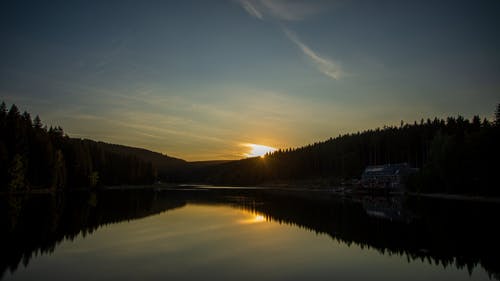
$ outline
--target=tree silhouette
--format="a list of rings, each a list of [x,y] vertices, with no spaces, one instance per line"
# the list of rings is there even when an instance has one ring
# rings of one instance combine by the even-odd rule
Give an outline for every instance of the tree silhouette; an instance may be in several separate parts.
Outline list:
[[[77,188],[93,186],[97,184],[107,185],[128,184],[152,184],[156,178],[156,174],[151,164],[137,158],[131,157],[127,154],[113,151],[105,144],[88,140],[72,139],[65,135],[63,129],[59,126],[46,129],[38,115],[32,121],[29,112],[20,113],[16,105],[12,105],[8,113],[6,105],[3,101],[0,107],[0,175],[0,191],[7,191],[18,192],[33,189],[61,190],[67,188]],[[94,175],[99,175],[99,181]]]
[[[40,117],[37,114],[33,121],[33,125],[35,129],[41,129],[43,125],[42,124]]]
[[[281,149],[269,154],[263,159],[246,159],[202,167],[194,165],[185,170],[179,181],[203,182],[215,184],[238,184],[242,185],[265,184],[288,184],[333,186],[348,182],[352,179],[359,178],[364,169],[369,165],[376,165],[405,162],[420,169],[419,173],[408,180],[409,190],[419,190],[423,192],[440,192],[494,195],[500,195],[500,191],[497,187],[500,183],[495,171],[500,170],[500,164],[496,159],[500,158],[499,146],[500,138],[488,119],[481,120],[480,116],[473,116],[472,121],[460,116],[443,119],[434,118],[411,123],[406,123],[369,130],[352,134],[341,135],[324,141],[293,149]]]
[[[25,177],[25,163],[24,165],[25,160],[21,155],[17,154],[16,154],[13,159],[8,172],[9,174],[10,180],[8,186],[8,190],[11,192],[17,192],[25,190],[26,186]]]
[[[216,161],[210,164],[202,163],[190,163],[149,151],[88,140],[69,138],[60,127],[46,128],[37,115],[32,122],[28,113],[20,114],[18,108],[13,104],[8,112],[3,102],[0,109],[0,190],[7,190],[11,182],[13,188],[48,189],[82,188],[97,185],[152,184],[158,177],[163,181],[248,185],[269,183],[278,184],[316,184],[324,186],[333,186],[342,184],[359,177],[366,166],[404,162],[421,170],[407,182],[410,189],[424,192],[441,192],[492,195],[500,195],[499,180],[495,175],[500,168],[499,126],[500,104],[496,107],[494,123],[476,116],[469,120],[461,116],[429,119],[411,123],[405,123],[344,135],[297,148],[286,148],[267,154],[265,158],[252,158],[235,161]]]
[[[496,105],[498,106],[497,107],[495,113],[495,122],[496,126],[500,126],[500,103]]]
[[[2,102],[0,105],[0,118],[2,118],[2,119],[6,117],[7,115],[7,108],[5,102]]]

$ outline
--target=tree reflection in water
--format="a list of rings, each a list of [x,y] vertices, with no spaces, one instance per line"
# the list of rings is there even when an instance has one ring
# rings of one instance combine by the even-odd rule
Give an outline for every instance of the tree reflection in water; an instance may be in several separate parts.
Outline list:
[[[114,223],[141,218],[182,207],[189,203],[227,205],[260,214],[259,221],[263,219],[301,227],[313,232],[326,234],[336,241],[375,249],[383,254],[400,255],[405,256],[409,262],[415,260],[426,260],[430,263],[445,266],[465,267],[471,272],[476,266],[481,266],[492,276],[498,279],[500,270],[496,256],[500,247],[500,231],[493,227],[499,204],[429,199],[388,197],[340,198],[324,192],[301,192],[251,189],[221,189],[217,190],[167,190],[157,191],[149,190],[103,191],[96,193],[78,193],[50,195],[11,195],[0,198],[1,249],[0,271],[2,275],[8,270],[14,272],[21,263],[27,267],[33,255],[51,253],[62,240],[74,240],[80,233],[84,236],[90,234],[100,227]]]

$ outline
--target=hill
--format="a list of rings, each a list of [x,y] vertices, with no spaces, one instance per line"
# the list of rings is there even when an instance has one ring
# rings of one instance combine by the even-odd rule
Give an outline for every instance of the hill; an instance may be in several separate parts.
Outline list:
[[[205,182],[215,184],[246,185],[308,181],[321,181],[329,185],[337,185],[343,181],[359,177],[366,166],[405,162],[420,169],[419,173],[408,181],[408,185],[413,191],[456,193],[478,195],[500,195],[500,181],[496,174],[500,168],[500,104],[496,112],[496,119],[493,123],[476,115],[470,120],[461,116],[442,119],[435,118],[398,126],[389,126],[341,136],[302,147],[276,151],[263,158],[259,157],[221,163],[200,168],[193,172],[184,174],[183,181]]]
[[[145,149],[82,139],[68,138],[60,127],[50,128],[43,126],[38,116],[32,120],[26,111],[22,115],[14,104],[8,112],[3,102],[0,107],[0,190],[14,192],[35,189],[48,189],[84,188],[98,185],[151,184],[156,181],[180,183],[198,183],[232,185],[250,185],[276,183],[321,182],[326,185],[337,185],[347,180],[358,178],[366,166],[405,162],[421,171],[407,182],[413,191],[455,193],[479,195],[500,195],[500,180],[496,175],[500,168],[500,104],[497,108],[494,122],[475,116],[470,120],[461,116],[442,119],[435,118],[398,126],[389,126],[340,136],[298,148],[279,150],[265,156],[231,161],[201,161],[189,162]]]
[[[127,146],[102,142],[96,142],[100,147],[105,150],[116,154],[132,156],[145,162],[150,162],[156,170],[159,178],[165,181],[174,180],[175,176],[175,172],[181,169],[185,168],[188,162],[182,159],[171,157],[167,155],[145,149],[141,148]],[[90,139],[85,141],[91,141]]]

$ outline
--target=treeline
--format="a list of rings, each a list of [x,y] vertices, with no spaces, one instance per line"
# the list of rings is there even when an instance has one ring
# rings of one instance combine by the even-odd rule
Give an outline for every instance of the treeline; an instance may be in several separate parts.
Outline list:
[[[366,166],[405,162],[421,171],[408,182],[410,189],[423,192],[438,192],[494,195],[500,195],[500,181],[497,174],[500,169],[500,105],[498,105],[495,122],[475,116],[470,120],[461,116],[442,119],[434,118],[408,124],[402,123],[398,126],[389,126],[352,134],[348,134],[299,148],[280,150],[269,154],[262,158],[251,158],[197,169],[193,168],[185,174],[184,180],[188,180],[221,184],[238,184],[243,185],[276,182],[290,182],[311,179],[320,179],[330,185],[334,185],[359,177]]]
[[[22,115],[14,104],[8,111],[3,102],[0,107],[0,191],[21,191],[33,189],[56,189],[90,187],[98,185],[151,184],[157,179],[166,182],[189,182],[238,185],[248,185],[272,183],[304,183],[318,182],[322,185],[333,186],[359,178],[366,166],[406,162],[419,169],[419,173],[410,178],[407,185],[411,191],[456,193],[476,195],[500,195],[500,181],[496,174],[500,169],[500,105],[497,106],[494,122],[475,116],[470,120],[460,116],[443,119],[435,118],[409,124],[403,122],[398,126],[389,126],[341,136],[299,148],[279,150],[260,158],[253,158],[234,161],[188,162],[143,149],[86,140],[68,138],[60,127],[46,128],[38,116],[33,119],[26,111]]]
[[[175,176],[177,170],[187,165],[187,162],[184,160],[172,157],[156,152],[140,148],[126,146],[101,142],[98,142],[99,146],[105,150],[111,152],[118,154],[125,155],[133,156],[143,161],[151,163],[157,172],[158,178],[162,180],[167,182],[172,180]]]
[[[139,159],[135,156],[116,153],[108,149],[101,143],[89,140],[73,139],[66,136],[61,127],[45,127],[37,115],[33,120],[29,113],[25,112],[21,114],[17,106],[13,104],[8,111],[6,105],[3,101],[0,108],[0,191],[15,192],[42,189],[60,190],[65,189],[94,187],[98,185],[143,184],[152,184],[156,178],[156,172],[151,163]]]

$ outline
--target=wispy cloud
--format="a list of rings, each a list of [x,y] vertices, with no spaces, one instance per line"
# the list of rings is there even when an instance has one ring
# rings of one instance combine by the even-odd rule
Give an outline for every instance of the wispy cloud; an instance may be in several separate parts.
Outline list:
[[[265,18],[274,19],[285,21],[299,21],[311,16],[318,14],[325,10],[325,5],[319,1],[291,0],[237,0],[240,4],[250,15],[264,21]]]
[[[252,16],[262,20],[263,19],[263,15],[262,14],[250,1],[242,0],[240,2],[243,8]]]
[[[314,51],[300,40],[295,33],[283,27],[283,30],[288,38],[296,45],[300,48],[303,53],[313,62],[320,72],[329,77],[333,79],[338,80],[343,75],[342,70],[339,64],[330,59],[321,56]]]
[[[328,6],[323,2],[319,1],[289,0],[236,0],[250,15],[260,20],[264,20],[265,18],[274,19],[280,21],[299,21],[326,10]],[[344,75],[339,63],[320,55],[300,40],[297,35],[285,27],[279,21],[278,25],[281,25],[283,31],[291,42],[300,48],[300,49],[317,68],[323,74],[333,79],[338,80]]]

